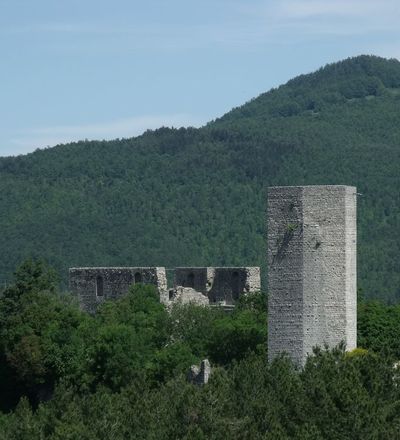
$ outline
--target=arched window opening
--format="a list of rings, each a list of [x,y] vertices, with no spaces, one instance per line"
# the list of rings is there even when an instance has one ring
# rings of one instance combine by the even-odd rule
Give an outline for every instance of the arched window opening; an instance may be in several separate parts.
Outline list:
[[[101,276],[97,276],[96,281],[96,296],[102,296],[104,295],[103,282],[103,278]]]
[[[134,276],[134,278],[135,284],[143,282],[142,281],[142,274],[140,272],[136,272]]]
[[[187,281],[188,281],[188,286],[186,287],[194,288],[195,284],[195,278],[194,273],[189,273]]]

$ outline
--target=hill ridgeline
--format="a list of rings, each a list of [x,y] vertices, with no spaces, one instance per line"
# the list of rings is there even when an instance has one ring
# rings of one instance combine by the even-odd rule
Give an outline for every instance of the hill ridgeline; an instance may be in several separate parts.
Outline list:
[[[147,266],[260,265],[265,270],[266,252],[265,210],[267,186],[278,185],[335,184],[355,185],[361,195],[358,200],[358,257],[359,283],[364,295],[394,302],[400,299],[400,130],[400,62],[371,56],[360,56],[326,66],[311,74],[299,76],[280,87],[265,93],[201,128],[159,129],[135,138],[110,141],[85,141],[62,145],[13,158],[0,158],[0,278],[8,280],[16,266],[24,259],[31,256],[41,257],[56,267],[66,282],[68,266],[122,265]]]

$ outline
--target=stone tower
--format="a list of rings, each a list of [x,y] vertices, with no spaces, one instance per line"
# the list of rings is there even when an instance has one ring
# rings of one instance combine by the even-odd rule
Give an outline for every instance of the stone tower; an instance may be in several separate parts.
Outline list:
[[[268,189],[268,350],[269,361],[282,352],[286,352],[297,365],[304,365],[307,355],[312,352],[313,347],[327,345],[332,348],[344,340],[349,351],[356,346],[356,188],[347,186],[300,186],[298,187],[272,187]]]

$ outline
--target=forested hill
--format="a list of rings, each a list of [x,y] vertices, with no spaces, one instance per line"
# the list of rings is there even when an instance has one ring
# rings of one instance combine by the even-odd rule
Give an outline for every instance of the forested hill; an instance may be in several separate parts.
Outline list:
[[[141,137],[104,142],[79,142],[43,150],[24,156],[0,159],[0,277],[5,279],[26,256],[41,256],[56,267],[66,279],[68,266],[115,265],[162,265],[167,267],[190,265],[265,265],[266,254],[265,229],[266,187],[271,185],[336,184],[356,185],[359,193],[359,283],[366,296],[398,301],[400,297],[400,62],[369,56],[361,56],[327,66],[310,75],[302,75],[230,112],[200,129],[162,129],[147,132]]]

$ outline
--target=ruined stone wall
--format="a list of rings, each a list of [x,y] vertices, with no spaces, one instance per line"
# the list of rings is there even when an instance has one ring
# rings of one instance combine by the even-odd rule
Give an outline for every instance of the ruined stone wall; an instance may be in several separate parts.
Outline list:
[[[174,283],[175,287],[181,286],[186,287],[190,287],[208,296],[210,303],[234,304],[242,294],[259,291],[261,287],[260,274],[260,267],[213,267],[193,268],[187,267],[185,268],[176,268]]]
[[[260,269],[257,267],[214,267],[213,270],[213,277],[208,294],[211,303],[221,303],[229,305],[235,303],[241,295],[261,290],[261,286]]]
[[[355,187],[339,186],[306,186],[304,187],[271,187],[268,192],[268,292],[269,296],[268,319],[268,345],[269,359],[273,359],[279,353],[286,352],[298,365],[302,365],[314,346],[327,344],[332,347],[345,340],[348,350],[356,347],[356,191]]]
[[[160,293],[167,291],[167,285],[165,268],[159,267],[87,267],[83,268],[71,268],[69,272],[70,290],[78,296],[79,302],[82,309],[91,313],[95,312],[98,305],[104,301],[110,299],[115,299],[126,293],[133,284],[138,283],[151,284],[157,287]]]
[[[174,301],[183,303],[192,302],[203,304],[207,303],[233,305],[240,295],[260,291],[260,269],[256,267],[223,268],[219,267],[209,267],[179,268],[175,269],[174,289],[167,289],[167,281],[165,268],[157,267],[85,267],[83,268],[71,268],[69,274],[71,291],[77,295],[82,309],[92,313],[96,311],[98,305],[107,299],[115,299],[126,293],[131,285],[137,283],[152,284],[156,286],[160,295],[160,301],[166,305]]]
[[[209,287],[208,271],[206,267],[181,267],[179,268],[175,268],[174,275],[174,286],[188,287],[207,295]]]

